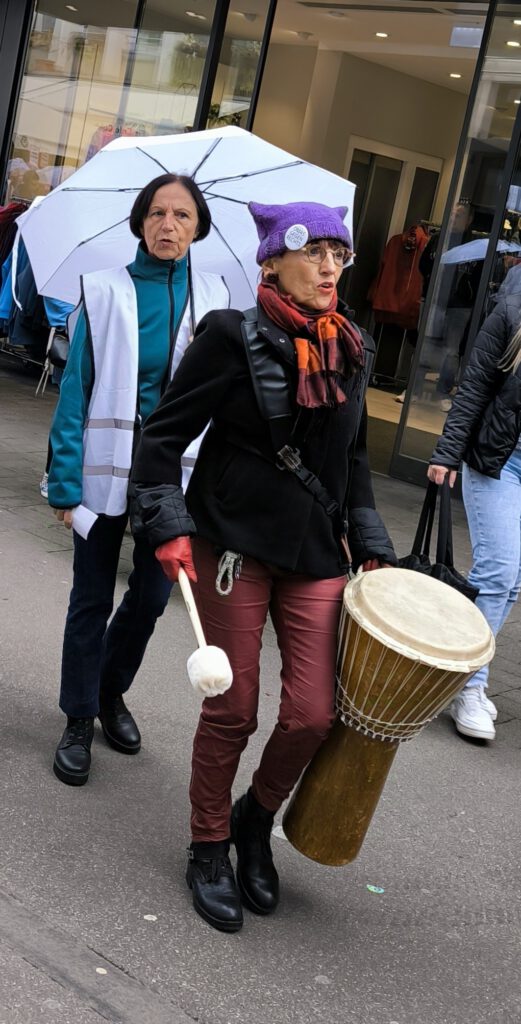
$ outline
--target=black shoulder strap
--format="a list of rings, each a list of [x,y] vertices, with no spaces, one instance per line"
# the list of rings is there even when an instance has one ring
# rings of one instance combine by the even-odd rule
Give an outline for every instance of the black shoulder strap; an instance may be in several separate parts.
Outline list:
[[[287,376],[282,365],[274,358],[268,343],[258,331],[257,309],[246,310],[241,327],[247,358],[257,402],[262,416],[267,421],[278,468],[292,472],[302,484],[324,508],[327,514],[338,519],[340,524],[340,511],[338,503],[332,498],[316,476],[301,463],[299,450],[290,446],[293,421]]]
[[[291,406],[288,380],[283,366],[278,360],[274,359],[268,343],[258,330],[257,308],[253,307],[245,312],[241,328],[254,391],[261,415],[268,423],[274,449],[277,453],[290,439],[293,420]]]

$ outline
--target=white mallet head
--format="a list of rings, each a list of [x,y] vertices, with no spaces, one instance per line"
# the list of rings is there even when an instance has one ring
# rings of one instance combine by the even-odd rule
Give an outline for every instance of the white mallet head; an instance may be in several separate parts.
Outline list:
[[[187,663],[188,676],[194,689],[206,697],[211,697],[225,692],[231,686],[233,679],[232,669],[226,653],[220,648],[209,645],[197,649],[189,657]]]

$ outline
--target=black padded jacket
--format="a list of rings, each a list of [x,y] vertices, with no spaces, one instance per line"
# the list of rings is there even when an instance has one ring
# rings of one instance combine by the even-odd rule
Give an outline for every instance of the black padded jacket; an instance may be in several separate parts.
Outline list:
[[[441,435],[429,462],[457,469],[462,460],[482,474],[499,479],[501,470],[517,445],[521,432],[521,367],[515,374],[498,368],[509,343],[521,323],[521,291],[499,300],[494,310],[484,322],[478,334],[466,368]]]

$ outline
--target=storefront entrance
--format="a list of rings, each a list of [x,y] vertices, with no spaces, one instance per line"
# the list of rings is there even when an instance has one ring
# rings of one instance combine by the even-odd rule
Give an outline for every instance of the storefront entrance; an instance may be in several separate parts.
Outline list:
[[[420,254],[441,226],[489,4],[485,3],[392,3],[373,2],[327,5],[317,2],[294,3],[290,0],[279,0],[255,122],[255,130],[277,143],[352,180],[357,186],[354,211],[355,266],[347,270],[341,288],[358,321],[374,335],[378,351],[368,395],[370,456],[373,469],[388,474],[416,350],[420,317],[428,282],[421,271]],[[297,7],[300,13],[299,31],[289,31]]]
[[[13,198],[23,204],[55,187],[110,139],[118,136],[180,132],[223,124],[240,124],[279,146],[352,180],[357,185],[354,213],[355,266],[346,271],[339,290],[375,338],[378,352],[368,391],[370,459],[375,470],[420,482],[478,329],[501,287],[510,287],[521,258],[521,168],[518,155],[521,130],[521,4],[481,0],[370,0],[327,3],[315,0],[196,0],[190,12],[177,0],[94,0],[89,6],[46,0],[6,0],[2,8],[0,115],[9,126],[4,147],[6,174],[0,183],[0,203]]]

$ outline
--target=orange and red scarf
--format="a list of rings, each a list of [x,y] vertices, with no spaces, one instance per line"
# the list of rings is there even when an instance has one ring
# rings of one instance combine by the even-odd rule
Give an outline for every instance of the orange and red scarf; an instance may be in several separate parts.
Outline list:
[[[335,288],[330,305],[323,311],[313,311],[299,307],[289,295],[281,293],[275,283],[262,281],[258,289],[259,301],[267,316],[291,337],[296,348],[298,371],[297,404],[307,408],[326,406],[334,407],[347,401],[345,390],[348,380],[364,365],[364,353],[362,339],[356,327],[336,311],[338,299]]]

